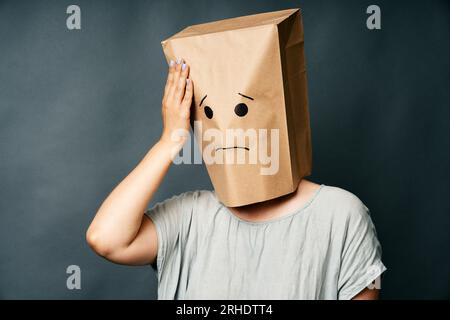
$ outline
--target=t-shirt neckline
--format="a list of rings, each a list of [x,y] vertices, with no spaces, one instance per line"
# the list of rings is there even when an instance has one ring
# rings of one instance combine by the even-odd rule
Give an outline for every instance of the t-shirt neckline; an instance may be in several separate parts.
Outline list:
[[[321,184],[319,187],[310,198],[310,199],[299,208],[287,214],[277,217],[266,220],[260,221],[251,221],[243,219],[237,216],[230,210],[221,202],[219,201],[220,204],[226,212],[229,215],[234,219],[238,220],[240,222],[251,225],[263,225],[272,223],[283,220],[296,215],[308,208],[314,201],[316,199],[320,192],[325,186],[325,184]]]

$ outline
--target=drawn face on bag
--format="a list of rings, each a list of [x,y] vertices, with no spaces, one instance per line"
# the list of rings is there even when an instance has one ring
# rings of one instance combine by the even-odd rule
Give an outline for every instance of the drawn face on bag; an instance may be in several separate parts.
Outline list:
[[[241,87],[247,88],[245,92],[238,89],[240,82],[218,77],[217,82],[222,82],[221,86],[207,88],[202,95],[201,86],[194,84],[198,91],[195,93],[193,118],[195,121],[194,130],[201,147],[203,159],[208,168],[210,174],[230,176],[236,174],[240,176],[246,175],[255,179],[254,175],[271,176],[278,175],[280,168],[280,143],[287,149],[287,141],[284,135],[280,137],[280,130],[285,130],[285,118],[282,97],[275,92],[282,89],[270,85],[274,73],[265,75],[263,70],[263,75],[266,81],[253,86],[243,82]],[[237,67],[243,73],[247,72],[255,75],[255,67],[251,65],[248,71]],[[215,74],[219,75],[225,73],[218,70]],[[227,90],[222,93],[221,88]],[[227,67],[232,67],[231,62]]]
[[[285,80],[283,76],[278,30],[276,26],[270,24],[261,26],[221,32],[209,32],[194,36],[176,37],[162,42],[167,59],[183,58],[190,67],[190,77],[194,84],[194,95],[191,118],[194,122],[194,131],[217,196],[227,206],[234,207],[268,200],[294,191],[298,183],[299,170],[292,163],[295,141],[289,142],[289,132],[298,121],[291,121],[289,112],[286,107]],[[307,125],[299,126],[299,130],[310,129],[307,117],[303,120]],[[297,176],[293,179],[293,169]]]

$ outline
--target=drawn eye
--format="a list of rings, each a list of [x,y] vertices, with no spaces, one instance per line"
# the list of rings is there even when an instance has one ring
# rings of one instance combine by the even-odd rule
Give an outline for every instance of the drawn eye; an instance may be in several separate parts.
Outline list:
[[[205,114],[207,118],[211,119],[213,116],[213,111],[209,106],[205,106],[204,109]]]
[[[240,103],[236,105],[234,111],[237,116],[241,117],[245,116],[248,112],[248,108],[246,104],[244,103]]]

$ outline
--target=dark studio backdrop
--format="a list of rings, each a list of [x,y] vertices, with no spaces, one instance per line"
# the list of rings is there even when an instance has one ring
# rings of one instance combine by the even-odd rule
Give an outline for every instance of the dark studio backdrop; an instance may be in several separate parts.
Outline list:
[[[55,1],[0,1],[0,299],[82,299],[126,298],[153,299],[157,297],[157,278],[151,267],[130,267],[115,265],[95,255],[85,242],[85,231],[102,201],[138,162],[158,138],[162,128],[160,108],[167,67],[159,42],[188,25],[256,13],[299,7],[303,10],[314,162],[312,181],[341,187],[355,193],[370,208],[383,249],[383,260],[388,268],[382,283],[382,299],[450,298],[450,196],[449,23],[449,1],[143,1]],[[203,165],[173,166],[152,203],[184,191],[212,187]],[[68,30],[66,8],[75,3],[81,8],[81,30]],[[381,30],[368,30],[366,8],[374,3],[381,8]],[[66,285],[68,265],[78,265],[81,270],[81,290],[68,290]]]

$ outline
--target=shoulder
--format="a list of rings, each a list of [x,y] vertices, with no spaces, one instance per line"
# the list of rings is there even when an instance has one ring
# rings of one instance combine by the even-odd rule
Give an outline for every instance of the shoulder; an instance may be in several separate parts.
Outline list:
[[[181,205],[185,205],[194,204],[197,202],[201,202],[217,200],[216,199],[213,191],[207,190],[194,190],[192,191],[186,191],[179,194],[174,195],[164,200],[157,203],[157,205],[170,202],[172,203],[176,203]]]
[[[203,206],[201,205],[214,204],[218,202],[218,201],[213,191],[209,190],[195,190],[193,191],[187,191],[173,197],[175,197],[179,201],[187,203],[192,203],[192,205]]]
[[[188,191],[178,194],[172,196],[160,201],[156,202],[151,208],[146,210],[146,214],[157,220],[159,216],[178,216],[185,215],[190,213],[192,214],[200,208],[204,207],[211,203],[217,202],[214,194],[212,191],[204,190],[198,190],[194,191]]]
[[[157,203],[156,207],[163,205],[163,206],[168,207],[179,208],[181,212],[189,212],[197,214],[198,212],[202,213],[205,212],[210,211],[214,208],[218,207],[220,203],[212,190],[194,190],[192,191],[187,191],[173,196],[161,202]]]
[[[145,214],[152,219],[155,224],[180,225],[191,225],[192,219],[200,221],[211,216],[210,211],[217,211],[219,203],[212,191],[206,190],[197,190],[195,191],[188,191],[174,195],[161,201],[156,203],[152,208],[147,210]]]
[[[340,187],[323,185],[317,205],[320,211],[320,214],[332,220],[338,224],[345,225],[362,222],[370,222],[370,211],[360,198],[353,193]]]
[[[188,191],[174,197],[178,199],[178,204],[181,214],[181,227],[185,234],[194,233],[202,233],[206,227],[217,222],[216,216],[220,214],[222,206],[220,202],[213,191],[207,190],[197,190],[193,191]]]
[[[341,208],[356,208],[365,207],[364,203],[360,199],[358,196],[351,192],[340,187],[324,185],[322,192],[323,196],[325,197],[327,201],[332,202],[333,206]]]

